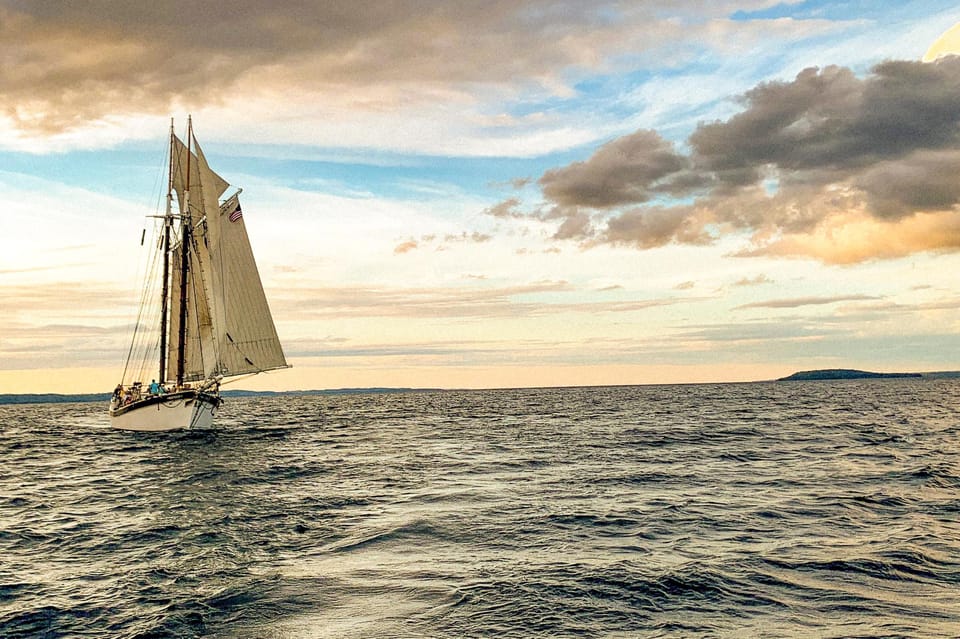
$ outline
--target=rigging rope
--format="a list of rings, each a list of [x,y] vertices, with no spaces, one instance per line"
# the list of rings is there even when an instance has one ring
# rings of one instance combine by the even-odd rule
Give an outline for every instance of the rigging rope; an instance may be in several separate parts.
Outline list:
[[[134,362],[134,353],[143,353],[137,373],[138,381],[143,381],[146,370],[145,361],[146,354],[150,349],[148,332],[145,338],[142,324],[145,317],[151,317],[160,299],[151,297],[156,294],[157,267],[161,262],[159,258],[162,254],[162,233],[157,233],[157,225],[155,221],[154,226],[154,235],[160,239],[145,254],[145,259],[138,267],[134,276],[135,286],[142,283],[134,323],[134,328],[120,382],[125,385],[128,381],[128,374],[132,371],[131,366]],[[161,211],[161,203],[165,198],[158,186],[165,175],[170,158],[170,145],[164,144],[163,163],[155,175],[155,185],[154,192],[158,194],[153,208],[156,214]],[[159,343],[159,327],[155,327],[156,337],[155,344]],[[154,214],[154,219],[162,217]],[[141,236],[141,247],[144,242]],[[158,345],[153,350],[158,351]]]

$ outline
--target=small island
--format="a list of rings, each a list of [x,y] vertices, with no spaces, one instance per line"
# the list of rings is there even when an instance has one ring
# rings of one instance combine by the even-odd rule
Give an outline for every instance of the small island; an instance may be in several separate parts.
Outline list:
[[[776,381],[809,381],[832,380],[863,379],[892,378],[920,378],[924,375],[920,373],[881,373],[865,371],[853,369],[818,369],[820,370],[800,371],[786,377],[780,378]]]

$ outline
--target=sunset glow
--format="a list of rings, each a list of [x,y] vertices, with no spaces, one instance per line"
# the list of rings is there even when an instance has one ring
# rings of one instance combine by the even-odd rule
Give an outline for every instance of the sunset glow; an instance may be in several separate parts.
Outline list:
[[[210,10],[185,21],[195,2],[161,16],[140,3],[100,3],[98,9],[40,1],[0,9],[0,392],[108,392],[119,378],[138,301],[141,233],[161,203],[168,118],[183,128],[190,113],[210,164],[244,194],[244,216],[281,341],[293,368],[242,380],[230,388],[283,390],[382,386],[466,388],[761,380],[813,368],[919,371],[960,369],[960,293],[960,55],[960,10],[954,2],[885,2],[867,14],[841,2],[577,3],[531,0],[509,3],[450,2],[428,7],[362,2],[351,15],[324,4],[282,2]]]

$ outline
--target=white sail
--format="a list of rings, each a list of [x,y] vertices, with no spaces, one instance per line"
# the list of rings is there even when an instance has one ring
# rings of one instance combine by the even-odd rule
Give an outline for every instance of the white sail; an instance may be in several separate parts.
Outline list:
[[[187,147],[178,137],[174,136],[173,143],[172,183],[181,204],[181,213],[184,205],[184,191],[189,187],[190,195],[191,214],[195,216],[194,223],[198,221],[207,210],[218,210],[218,199],[230,184],[220,176],[210,169],[201,150],[194,139],[195,152],[188,153]],[[187,169],[189,163],[189,177]]]
[[[185,346],[185,379],[193,380],[232,376],[282,368],[287,365],[267,302],[247,234],[236,194],[221,206],[218,199],[228,183],[211,170],[198,144],[189,158],[189,198],[187,194],[187,148],[176,138],[175,143],[175,166],[173,183],[185,218],[185,207],[189,202],[189,218],[194,232],[190,249],[191,261],[188,272],[187,339]],[[175,255],[175,273],[171,299],[177,304],[179,292],[179,263]],[[168,360],[174,363],[169,370],[175,370],[175,354]],[[170,335],[176,336],[172,325]]]
[[[221,206],[218,214],[219,222],[220,240],[211,251],[211,258],[222,285],[222,300],[223,318],[219,349],[221,374],[228,376],[282,368],[287,365],[264,292],[247,233],[238,196],[234,195]]]

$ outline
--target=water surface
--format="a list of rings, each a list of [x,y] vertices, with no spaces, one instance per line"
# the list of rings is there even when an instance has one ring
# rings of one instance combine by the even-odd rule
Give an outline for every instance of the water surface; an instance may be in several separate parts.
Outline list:
[[[213,432],[157,434],[112,431],[100,404],[0,406],[0,637],[331,637],[958,637],[960,629],[960,382],[905,379],[831,382],[621,387],[229,399]]]

